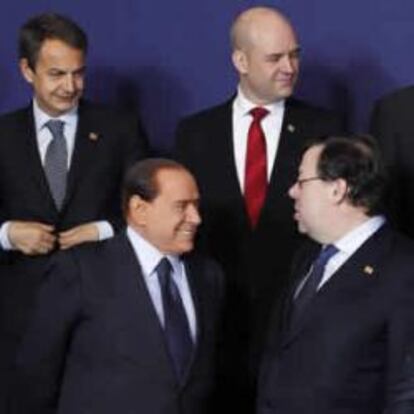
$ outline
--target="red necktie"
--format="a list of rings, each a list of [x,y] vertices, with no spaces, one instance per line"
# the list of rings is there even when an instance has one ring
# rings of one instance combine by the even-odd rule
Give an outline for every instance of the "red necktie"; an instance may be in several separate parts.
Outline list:
[[[244,193],[246,206],[252,228],[256,226],[266,195],[267,181],[266,140],[260,122],[269,113],[265,108],[258,107],[251,110],[250,114],[254,117],[248,132],[248,137],[245,172],[245,189]]]

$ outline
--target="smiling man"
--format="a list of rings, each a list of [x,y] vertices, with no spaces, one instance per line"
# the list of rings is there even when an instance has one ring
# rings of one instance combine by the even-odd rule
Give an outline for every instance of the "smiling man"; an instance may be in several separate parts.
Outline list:
[[[338,117],[292,98],[299,74],[301,49],[299,41],[289,19],[277,9],[265,7],[254,7],[243,12],[234,20],[230,33],[233,65],[239,77],[239,83],[236,95],[223,104],[188,117],[179,124],[177,132],[176,155],[194,174],[200,187],[204,217],[200,240],[206,249],[224,266],[228,278],[227,297],[225,356],[224,399],[230,402],[223,411],[252,412],[245,398],[249,395],[246,376],[248,359],[254,372],[258,353],[261,347],[272,301],[281,291],[286,281],[292,253],[295,249],[297,236],[292,218],[292,206],[287,196],[287,191],[296,174],[301,145],[307,137],[339,132],[344,128]]]
[[[87,37],[78,25],[66,17],[54,14],[44,14],[30,19],[21,28],[19,38],[20,71],[33,91],[33,99],[30,106],[0,117],[0,245],[5,254],[0,290],[1,315],[0,322],[0,395],[5,388],[3,382],[27,318],[34,293],[41,279],[51,253],[58,249],[69,249],[82,243],[102,240],[112,236],[123,224],[120,203],[119,189],[122,176],[131,163],[147,155],[146,143],[141,134],[137,118],[81,100],[84,86],[87,46]]]
[[[17,374],[10,413],[109,414],[116,413],[187,414],[216,412],[211,406],[215,375],[217,335],[222,299],[223,277],[215,262],[191,253],[196,232],[201,220],[198,210],[199,196],[195,180],[185,168],[173,161],[162,159],[148,159],[133,166],[127,174],[123,189],[123,207],[128,227],[125,234],[121,234],[105,242],[65,252],[56,258],[40,291],[34,315],[17,358]]]
[[[344,414],[408,414],[414,411],[414,242],[392,230],[381,213],[384,202],[385,177],[384,170],[375,141],[371,137],[363,136],[339,137],[331,136],[326,139],[313,141],[304,152],[297,180],[288,193],[294,201],[295,215],[299,230],[317,243],[298,252],[293,272],[295,279],[283,303],[283,311],[269,324],[269,341],[262,364],[257,410],[257,414]]]

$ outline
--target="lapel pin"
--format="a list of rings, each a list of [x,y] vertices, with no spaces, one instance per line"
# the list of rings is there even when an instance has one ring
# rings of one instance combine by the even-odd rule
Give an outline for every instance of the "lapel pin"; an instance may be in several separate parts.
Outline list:
[[[94,132],[90,132],[88,138],[92,141],[97,141],[99,137],[98,133]]]
[[[288,124],[287,126],[287,130],[291,133],[295,132],[295,126],[291,124]]]
[[[366,265],[363,270],[363,272],[367,275],[371,275],[369,276],[373,275],[374,271],[374,268],[372,266],[368,265]]]

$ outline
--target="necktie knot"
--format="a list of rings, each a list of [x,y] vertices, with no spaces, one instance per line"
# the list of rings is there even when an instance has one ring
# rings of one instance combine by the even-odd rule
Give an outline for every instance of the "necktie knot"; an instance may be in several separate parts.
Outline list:
[[[52,119],[47,122],[46,122],[45,126],[49,129],[54,139],[63,137],[63,132],[64,122],[60,120],[56,120]]]
[[[165,288],[168,284],[169,279],[171,274],[172,267],[170,261],[165,257],[163,257],[160,261],[156,267],[156,271],[161,285],[161,288]]]
[[[315,265],[325,267],[330,258],[335,255],[338,251],[337,247],[333,244],[329,244],[324,247],[315,261]]]
[[[269,111],[266,109],[262,107],[256,107],[251,110],[250,111],[251,116],[252,115],[254,123],[255,122],[260,122],[264,117],[268,115]]]

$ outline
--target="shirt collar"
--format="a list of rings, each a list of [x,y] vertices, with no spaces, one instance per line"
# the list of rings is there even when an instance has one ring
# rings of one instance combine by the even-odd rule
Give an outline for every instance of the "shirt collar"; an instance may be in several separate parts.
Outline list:
[[[345,235],[333,244],[338,248],[338,250],[346,253],[349,255],[353,254],[361,245],[381,227],[386,221],[385,217],[381,215],[377,215],[370,218],[363,223],[352,230]]]
[[[67,125],[76,126],[76,124],[78,113],[78,106],[74,107],[69,111],[63,114],[58,117],[52,117],[41,109],[37,102],[36,98],[33,98],[33,114],[37,133],[41,130],[50,119],[57,119],[63,121]]]
[[[258,105],[250,101],[245,95],[239,84],[236,97],[234,103],[234,107],[237,112],[242,116],[247,116],[254,107],[255,109]],[[285,104],[285,100],[284,99],[276,101],[266,105],[261,106],[269,111],[269,113],[273,115],[284,108]]]
[[[138,258],[140,264],[143,272],[146,277],[149,277],[155,274],[155,269],[163,257],[167,257],[169,260],[172,266],[174,274],[180,277],[181,275],[180,268],[181,264],[181,260],[177,255],[164,254],[140,235],[136,230],[135,230],[129,226],[127,228],[127,235],[133,247],[135,253]]]

